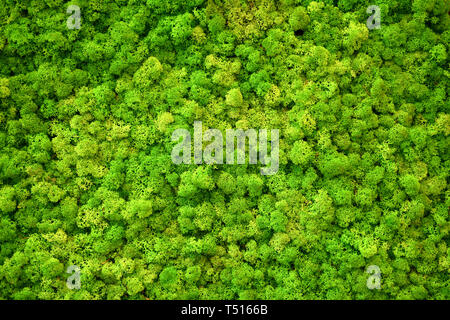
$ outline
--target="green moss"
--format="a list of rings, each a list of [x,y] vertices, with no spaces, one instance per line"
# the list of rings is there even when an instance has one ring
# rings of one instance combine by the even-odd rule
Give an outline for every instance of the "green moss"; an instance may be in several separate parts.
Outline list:
[[[380,1],[381,28],[368,30],[365,0],[320,1],[204,1],[80,1],[81,29],[67,29],[67,5],[59,1],[1,1],[0,6],[0,273],[0,299],[440,299],[448,300],[449,240],[449,79],[448,66],[450,6],[449,1]],[[171,162],[172,132],[183,127],[192,134],[194,121],[202,121],[204,129],[280,129],[279,171],[274,176],[261,176],[258,165],[176,165]],[[82,288],[71,290],[66,286],[68,266],[80,266]],[[381,290],[370,290],[366,284],[370,264],[381,268]]]

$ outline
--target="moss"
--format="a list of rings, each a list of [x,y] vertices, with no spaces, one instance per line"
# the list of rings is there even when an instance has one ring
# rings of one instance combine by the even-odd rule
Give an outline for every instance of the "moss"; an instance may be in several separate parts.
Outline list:
[[[0,41],[0,299],[438,299],[448,300],[449,236],[449,131],[448,99],[449,1],[380,1],[381,28],[367,29],[367,3],[359,0],[322,1],[177,1],[82,1],[80,29],[67,29],[67,7],[60,1],[1,1]],[[279,170],[274,176],[261,176],[258,165],[172,164],[172,132],[184,128],[192,134],[194,121],[202,121],[204,129],[279,129]],[[381,267],[381,290],[370,290],[366,284],[370,264]],[[71,290],[66,285],[68,266],[80,266],[82,288]]]

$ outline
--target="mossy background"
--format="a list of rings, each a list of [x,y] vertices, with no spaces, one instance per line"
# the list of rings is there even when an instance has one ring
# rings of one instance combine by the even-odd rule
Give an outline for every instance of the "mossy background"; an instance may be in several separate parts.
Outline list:
[[[450,2],[445,0],[304,1],[296,0],[229,0],[116,1],[0,0],[0,299],[450,299],[449,198],[449,20]],[[203,128],[280,129],[280,170],[273,176],[260,176],[260,165],[173,165],[171,133],[178,128],[192,130],[195,119],[203,122]],[[70,290],[66,285],[68,265],[81,267],[81,290]],[[367,266],[378,265],[381,271],[381,290],[367,289]],[[68,5],[81,7],[81,29],[71,30],[66,26]],[[367,29],[368,5],[378,5],[381,10],[381,29]]]

